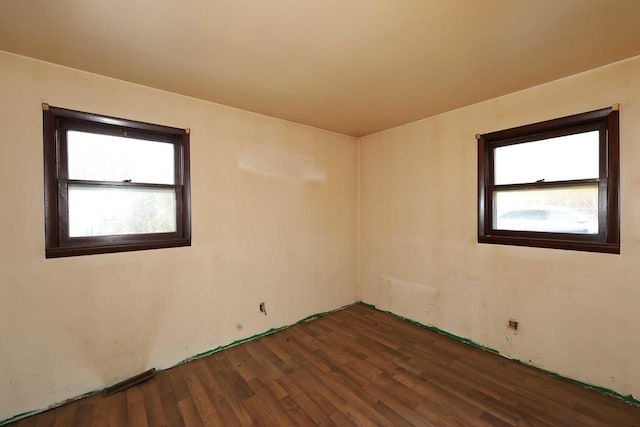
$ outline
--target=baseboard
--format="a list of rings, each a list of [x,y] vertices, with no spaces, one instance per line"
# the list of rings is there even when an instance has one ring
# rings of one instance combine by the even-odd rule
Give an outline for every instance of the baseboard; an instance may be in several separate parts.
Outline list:
[[[377,308],[375,305],[359,301],[358,303],[400,319],[407,322],[432,331],[468,345],[470,345],[492,353],[520,364],[536,369],[554,377],[560,378],[579,385],[585,388],[594,390],[600,393],[611,396],[624,401],[630,404],[640,406],[640,401],[631,395],[625,395],[604,387],[595,385],[565,376],[557,373],[523,361],[519,359],[512,358],[506,355],[502,354],[497,350],[475,342],[469,338],[461,337],[443,330],[432,325],[424,324],[397,314],[390,311]]]
[[[45,408],[28,411],[15,415],[4,420],[0,420],[0,427],[10,423],[16,422],[20,420],[55,408],[96,394],[104,389],[96,389],[71,398],[65,400],[57,403],[52,404]]]
[[[359,303],[358,301],[340,307],[335,309],[310,315],[291,324],[267,330],[267,331],[234,341],[228,344],[222,345],[210,350],[193,355],[165,369],[158,370],[158,372],[169,369],[223,350],[243,343],[258,339],[298,324],[306,322],[332,313],[349,307]],[[63,405],[104,391],[104,388],[93,390],[75,397],[70,398],[58,403],[55,403],[45,408],[28,411],[15,415],[4,420],[0,420],[0,427],[5,425],[55,408]]]
[[[373,305],[362,301],[358,301],[335,309],[310,315],[292,324],[270,329],[261,333],[237,340],[225,345],[222,345],[210,350],[196,354],[185,359],[166,369],[170,369],[212,354],[274,333],[288,328],[332,313],[347,308],[356,304],[360,304],[390,315],[417,326],[430,330],[454,340],[473,346],[538,370],[555,377],[561,378],[584,387],[622,400],[630,404],[640,406],[640,401],[631,395],[624,395],[613,390],[603,387],[591,384],[565,376],[502,354],[497,350],[478,343],[468,338],[458,336],[434,326],[421,323],[389,311],[380,309]],[[104,388],[91,391],[55,404],[43,409],[28,411],[0,421],[0,427],[22,419],[95,394],[103,391]]]

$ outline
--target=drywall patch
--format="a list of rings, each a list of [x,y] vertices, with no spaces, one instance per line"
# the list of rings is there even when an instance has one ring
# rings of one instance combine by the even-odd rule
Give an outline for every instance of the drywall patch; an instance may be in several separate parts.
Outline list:
[[[380,276],[380,295],[384,295],[384,308],[396,313],[400,313],[410,318],[423,319],[428,322],[435,322],[439,314],[439,292],[436,288],[420,283],[405,281],[397,278],[385,276]]]
[[[264,145],[254,144],[241,144],[238,156],[238,165],[239,169],[249,173],[277,178],[289,181],[302,183],[306,182],[315,183],[322,183],[327,181],[327,163],[313,157],[294,153],[278,148]]]
[[[402,320],[420,327],[430,330],[458,341],[481,349],[495,354],[518,363],[537,369],[551,376],[563,379],[579,385],[585,388],[594,390],[599,392],[622,400],[630,404],[640,406],[640,401],[631,395],[625,395],[610,389],[573,379],[545,369],[530,363],[524,362],[518,359],[514,359],[502,354],[497,350],[484,346],[469,339],[455,335],[440,329],[432,325],[427,325],[391,312],[391,311],[378,308],[374,305],[359,301],[358,303],[398,318]]]

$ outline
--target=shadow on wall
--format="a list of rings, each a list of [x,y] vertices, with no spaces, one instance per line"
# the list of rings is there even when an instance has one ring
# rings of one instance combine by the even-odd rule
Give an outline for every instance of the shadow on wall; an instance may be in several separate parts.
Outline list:
[[[60,313],[60,324],[65,325],[60,338],[61,342],[69,342],[69,348],[80,361],[80,369],[94,372],[104,385],[109,385],[145,370],[148,366],[151,348],[156,338],[157,326],[153,318],[153,291],[151,281],[145,280],[142,268],[138,263],[127,263],[74,270],[69,272],[70,276],[67,287],[68,295],[72,295],[73,301],[58,301],[58,307],[72,306],[68,313]]]
[[[211,325],[211,313],[216,312],[216,293],[211,283],[207,283],[212,266],[203,266],[201,259],[182,260],[180,265],[173,264],[170,251],[159,253],[165,262],[154,263],[156,268],[135,262],[76,270],[69,274],[75,278],[72,293],[75,301],[71,317],[63,317],[62,324],[67,324],[62,339],[70,341],[70,349],[81,362],[81,367],[96,374],[105,386],[111,385],[151,368],[166,368],[156,363],[176,364],[182,357],[199,352],[202,348],[191,348],[184,341],[185,330],[189,330],[193,342],[212,341],[212,331],[216,330],[216,325]],[[84,275],[90,275],[86,282],[76,278]],[[157,360],[157,354],[163,355],[167,360]],[[197,277],[191,276],[187,272],[197,272]]]

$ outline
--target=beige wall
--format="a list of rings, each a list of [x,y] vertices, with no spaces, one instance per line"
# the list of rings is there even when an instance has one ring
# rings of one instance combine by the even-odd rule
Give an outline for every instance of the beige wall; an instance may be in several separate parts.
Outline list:
[[[504,354],[570,377],[640,397],[640,340],[637,335],[640,322],[640,160],[640,56],[632,59],[362,138],[360,142],[360,222],[359,297],[366,302],[494,348]],[[474,135],[610,106],[615,103],[621,103],[622,255],[614,255],[484,244],[477,244],[477,151]],[[506,329],[509,318],[520,320],[520,330],[516,334]]]
[[[640,262],[640,170],[634,160],[640,158],[640,57],[362,138],[359,176],[356,140],[345,136],[0,52],[0,171],[2,242],[0,246],[0,420],[24,411],[37,409],[115,382],[152,366],[164,369],[189,356],[359,299],[424,323],[428,323],[536,365],[584,381],[640,397],[640,342],[637,338]],[[44,260],[41,103],[191,129],[193,226],[193,247]],[[476,134],[605,107],[614,103],[621,103],[622,205],[622,255],[611,255],[476,244]],[[360,187],[360,261],[356,261],[357,180]],[[505,328],[509,317],[521,321],[517,335]],[[257,312],[260,301],[267,302],[268,317]],[[356,290],[356,265],[361,279]]]
[[[357,140],[345,136],[0,52],[0,222],[2,226],[0,252],[0,419],[48,405],[115,382],[151,367],[166,368],[189,356],[356,300]],[[192,247],[45,260],[44,255],[42,128],[41,102],[68,108],[191,129],[192,206],[193,243]],[[258,303],[266,301],[268,316],[258,313]]]

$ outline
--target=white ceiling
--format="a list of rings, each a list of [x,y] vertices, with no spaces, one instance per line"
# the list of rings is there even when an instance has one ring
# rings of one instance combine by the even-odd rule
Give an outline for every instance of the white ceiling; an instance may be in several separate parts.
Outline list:
[[[640,54],[640,0],[178,0],[120,0],[100,1],[78,0],[4,0],[0,15],[0,49],[80,69],[355,136],[361,136]]]

